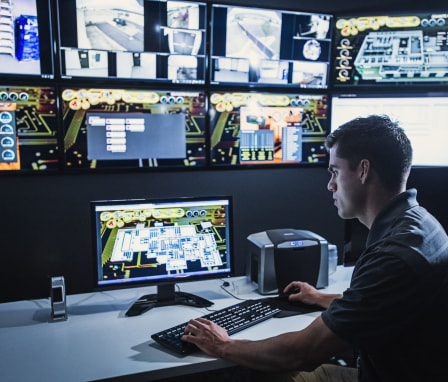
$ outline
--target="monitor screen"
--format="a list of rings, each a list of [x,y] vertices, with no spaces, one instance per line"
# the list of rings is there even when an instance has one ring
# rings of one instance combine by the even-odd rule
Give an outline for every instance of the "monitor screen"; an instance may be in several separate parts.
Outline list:
[[[209,278],[218,278],[230,276],[232,269],[232,197],[196,197],[194,198],[175,198],[164,200],[135,200],[97,201],[91,202],[94,252],[94,262],[96,277],[95,287],[121,287],[144,284],[149,284],[168,287],[174,292],[174,283]],[[144,301],[152,301],[148,294]],[[167,304],[176,302],[171,300]]]
[[[55,87],[23,86],[0,86],[0,172],[21,171],[32,171],[55,170],[59,169],[58,130],[57,113],[57,99]]]
[[[392,120],[398,121],[400,125],[406,132],[412,144],[413,150],[413,166],[448,166],[448,154],[445,143],[448,139],[448,94],[395,94],[391,95],[379,94],[375,95],[359,94],[334,94],[332,98],[331,119],[331,130],[335,129],[344,123],[358,117],[365,117],[372,114],[385,114],[390,116]]]
[[[333,84],[337,86],[380,85],[415,84],[448,84],[448,13],[437,14],[428,12],[422,13],[409,12],[405,14],[395,15],[382,15],[338,17],[335,22],[335,30],[333,56]]]
[[[251,92],[211,92],[210,97],[210,127],[211,161],[212,165],[262,165],[285,164],[321,164],[327,162],[327,154],[324,146],[324,142],[329,130],[327,123],[327,95],[265,93]]]
[[[3,76],[22,76],[46,78],[50,79],[54,78],[53,57],[53,43],[51,29],[49,0],[2,0],[1,4],[0,23],[0,74]]]
[[[206,162],[205,124],[206,98],[204,92],[134,90],[112,89],[65,88],[61,90],[63,113],[64,142],[65,164],[67,168],[82,169],[179,167],[192,167],[205,166]]]
[[[206,4],[197,2],[146,0],[139,1],[97,0],[66,0],[58,2],[58,9],[61,74],[63,78],[82,77],[90,77],[116,79],[143,79],[155,82],[198,84],[205,84],[206,58],[206,21],[207,11]]]
[[[331,45],[332,15],[251,8],[236,6],[214,4],[212,7],[210,80],[212,84],[228,84],[273,85],[306,88],[322,89],[327,88]]]

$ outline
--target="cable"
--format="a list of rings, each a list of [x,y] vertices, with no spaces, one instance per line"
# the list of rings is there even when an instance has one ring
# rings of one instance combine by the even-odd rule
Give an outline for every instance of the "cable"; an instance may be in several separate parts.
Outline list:
[[[230,283],[226,281],[224,281],[222,285],[219,287],[232,297],[238,300],[242,301],[246,301],[248,299],[240,298],[236,296],[226,289],[226,283],[228,284],[227,286],[230,286]]]

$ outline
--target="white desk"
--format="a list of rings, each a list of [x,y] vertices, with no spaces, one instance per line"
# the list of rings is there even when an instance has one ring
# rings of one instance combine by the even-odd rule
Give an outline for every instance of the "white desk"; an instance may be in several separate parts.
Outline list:
[[[68,321],[50,322],[50,304],[48,299],[34,300],[0,304],[0,381],[87,381],[111,378],[118,380],[147,381],[235,366],[227,361],[211,358],[199,353],[185,357],[177,356],[164,350],[150,338],[151,334],[202,315],[207,314],[208,310],[184,306],[173,306],[154,308],[140,316],[126,317],[125,312],[135,300],[144,294],[156,292],[154,288],[137,288],[132,289],[67,296]],[[319,313],[280,318],[273,318],[237,334],[233,338],[260,339],[287,331],[298,330],[310,324]],[[198,294],[215,302],[211,309],[218,309],[239,302],[221,289],[222,280],[211,280],[199,282],[180,284],[181,290]],[[338,267],[336,273],[330,276],[329,293],[343,292],[349,284],[352,268]],[[229,291],[241,298],[258,298],[263,297],[254,290],[244,277],[230,279]]]

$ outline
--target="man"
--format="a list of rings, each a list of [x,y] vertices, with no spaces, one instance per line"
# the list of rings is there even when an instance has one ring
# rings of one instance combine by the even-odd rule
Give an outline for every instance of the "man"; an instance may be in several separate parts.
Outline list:
[[[359,381],[443,381],[448,379],[448,258],[448,238],[440,224],[416,200],[416,189],[405,191],[412,160],[412,148],[403,130],[386,116],[372,116],[353,120],[343,125],[326,138],[326,146],[330,156],[329,169],[331,176],[328,186],[341,218],[356,218],[370,229],[365,250],[356,264],[349,289],[342,295],[326,295],[305,283],[293,282],[284,289],[301,288],[289,299],[319,304],[327,309],[308,327],[303,330],[257,341],[232,340],[223,329],[204,319],[191,320],[185,331],[184,340],[195,344],[207,354],[228,359],[253,369],[278,372],[290,372],[295,381],[324,380],[345,381],[358,379],[351,368],[335,367],[340,375],[331,377],[333,370],[321,365],[333,356],[354,347],[359,353]],[[313,373],[291,373],[295,371],[315,369]]]

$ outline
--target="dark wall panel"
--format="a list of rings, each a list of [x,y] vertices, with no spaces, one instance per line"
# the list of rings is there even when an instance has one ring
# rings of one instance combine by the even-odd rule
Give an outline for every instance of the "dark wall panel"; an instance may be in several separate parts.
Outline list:
[[[1,301],[43,297],[49,297],[49,276],[65,275],[68,294],[91,291],[93,277],[90,215],[89,200],[132,198],[213,195],[232,195],[234,199],[234,212],[236,273],[241,275],[245,273],[246,239],[248,234],[274,228],[289,228],[308,229],[321,235],[338,245],[342,245],[343,235],[343,225],[332,205],[331,195],[326,189],[328,174],[325,168],[280,168],[273,169],[165,172],[150,173],[88,174],[0,176],[0,187],[2,191],[2,210],[0,222],[0,232],[2,237],[0,286],[2,291],[9,291],[1,294]]]

